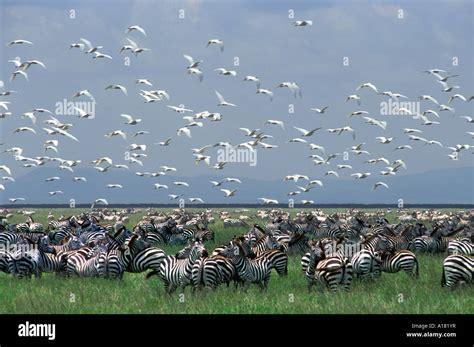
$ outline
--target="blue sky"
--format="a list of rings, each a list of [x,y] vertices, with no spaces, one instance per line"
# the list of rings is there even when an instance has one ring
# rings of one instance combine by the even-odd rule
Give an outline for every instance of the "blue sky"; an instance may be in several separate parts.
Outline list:
[[[422,70],[440,68],[461,76],[448,81],[462,88],[455,91],[468,97],[474,95],[473,44],[472,37],[474,4],[470,1],[423,1],[411,2],[339,1],[335,2],[289,1],[167,1],[3,1],[0,7],[2,17],[0,57],[2,61],[0,72],[7,89],[18,91],[16,95],[1,99],[10,101],[12,116],[0,120],[2,148],[24,147],[23,156],[43,156],[42,145],[49,138],[41,128],[46,115],[38,115],[37,136],[29,133],[11,134],[18,126],[31,126],[31,121],[20,118],[21,114],[36,107],[55,110],[55,104],[83,89],[90,89],[97,100],[95,120],[86,120],[71,116],[61,116],[60,120],[74,125],[71,132],[80,139],[80,144],[59,136],[59,153],[47,155],[82,160],[81,167],[92,167],[90,161],[102,156],[111,156],[116,164],[122,164],[127,145],[133,142],[148,145],[143,167],[130,164],[131,176],[136,171],[158,171],[161,164],[177,167],[181,176],[219,175],[266,180],[280,179],[288,174],[299,173],[318,179],[338,164],[351,164],[354,170],[341,172],[341,179],[350,179],[350,173],[370,171],[376,176],[384,165],[367,165],[364,160],[383,156],[390,160],[403,159],[409,168],[396,174],[402,175],[459,167],[473,167],[472,150],[463,151],[458,161],[449,160],[450,149],[410,142],[401,129],[405,127],[423,129],[423,137],[441,141],[445,147],[460,144],[472,144],[472,137],[465,132],[474,130],[461,116],[474,116],[473,103],[454,100],[455,116],[448,112],[441,112],[440,125],[424,126],[407,116],[380,116],[380,103],[389,99],[366,90],[357,92],[362,98],[362,106],[345,102],[347,95],[356,93],[357,85],[371,81],[382,91],[389,90],[406,95],[413,102],[421,94],[431,94],[442,103],[447,103],[450,93],[443,93],[434,76],[423,74]],[[265,141],[280,147],[270,150],[258,149],[258,165],[230,164],[220,173],[202,164],[196,166],[190,149],[225,140],[237,144],[248,140],[238,127],[259,128],[274,137]],[[323,127],[308,141],[324,146],[327,153],[342,153],[350,146],[364,142],[370,156],[350,157],[348,163],[337,157],[330,165],[315,166],[307,156],[316,153],[303,144],[287,143],[289,139],[300,136],[293,126],[309,129]],[[165,106],[180,104],[197,111],[222,112],[224,119],[219,122],[204,121],[204,128],[192,128],[192,139],[176,136],[176,130],[186,124],[182,117]],[[149,78],[154,84],[154,89],[166,89],[172,100],[145,105],[137,92],[143,87],[133,83],[136,78]],[[6,61],[17,57],[44,61],[47,71],[35,65],[28,70],[30,82],[21,79],[8,82],[14,66]],[[104,47],[101,51],[112,56],[114,60],[98,60],[68,47],[82,37]],[[140,45],[151,49],[138,57],[130,56],[131,66],[124,66],[125,53],[119,54],[120,47],[127,43],[126,37],[136,40]],[[188,54],[203,61],[204,82],[186,74],[187,63],[182,54]],[[388,122],[387,130],[366,124],[363,119],[346,115],[355,110],[369,110],[371,117]],[[255,84],[241,81],[247,74],[260,76],[262,87],[274,91],[274,101],[255,93]],[[24,168],[9,155],[1,154],[0,162],[11,167],[16,178],[35,169]],[[301,87],[303,99],[294,98],[288,90],[275,87],[282,81],[296,81]],[[348,125],[356,130],[356,141],[346,134],[339,136],[327,133],[326,129]],[[238,105],[234,108],[218,108],[214,90],[220,91],[229,101]],[[106,139],[103,134],[120,128],[130,134],[127,142],[120,138]],[[131,114],[144,120],[135,126],[124,125],[120,113]],[[128,96],[103,89],[112,82],[128,87]],[[147,30],[147,38],[138,33],[124,34],[128,25],[139,24]],[[4,47],[10,40],[22,38],[34,42],[33,46]],[[225,52],[205,45],[212,37],[225,41]],[[221,67],[237,71],[237,77],[221,76],[212,70]],[[290,24],[297,19],[313,20],[312,27],[296,27]],[[285,122],[285,130],[264,124],[269,118]],[[376,136],[396,137],[391,145],[377,144]],[[309,108],[326,106],[330,107],[325,115],[315,115]],[[171,147],[162,147],[152,144],[173,136]],[[394,146],[412,144],[413,151],[393,151]],[[130,136],[137,130],[148,130],[151,134],[135,138]],[[216,149],[207,152],[213,165],[217,156]],[[424,100],[421,104],[422,111],[435,106]],[[295,114],[288,114],[289,103],[294,105]],[[295,19],[288,19],[288,10],[294,10]],[[75,19],[68,18],[71,8],[75,11]],[[178,18],[180,9],[185,11],[185,19]],[[349,66],[343,66],[344,57],[349,58]],[[74,175],[57,171],[66,178]],[[453,67],[453,57],[457,57],[458,65]],[[404,18],[397,17],[402,9]],[[233,65],[237,56],[240,64]]]

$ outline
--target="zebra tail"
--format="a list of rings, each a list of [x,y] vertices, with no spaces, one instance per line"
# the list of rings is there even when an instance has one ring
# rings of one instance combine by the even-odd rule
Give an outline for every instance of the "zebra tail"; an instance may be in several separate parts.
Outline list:
[[[443,288],[446,284],[446,280],[445,271],[444,265],[443,268],[441,281],[441,285]]]
[[[419,259],[415,258],[416,266],[416,270],[415,275],[417,279],[419,276],[419,265],[418,260]]]

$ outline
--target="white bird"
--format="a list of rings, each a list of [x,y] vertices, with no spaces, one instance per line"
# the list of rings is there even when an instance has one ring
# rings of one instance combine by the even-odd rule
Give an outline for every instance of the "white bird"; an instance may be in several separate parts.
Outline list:
[[[86,89],[87,90],[81,90],[74,94],[73,97],[77,97],[84,96],[88,97],[91,101],[95,103],[96,101],[95,97],[92,95],[90,91]]]
[[[8,166],[4,165],[0,165],[0,170],[2,170],[8,174],[10,177],[11,175],[11,170]]]
[[[371,89],[376,93],[378,93],[378,91],[375,85],[369,82],[365,83],[364,83],[360,85],[355,89],[358,90],[365,88],[369,88]]]
[[[376,182],[372,188],[373,192],[374,191],[380,186],[382,186],[388,189],[389,187],[386,183],[382,182]]]
[[[337,167],[339,170],[344,169],[352,169],[352,166],[347,164],[341,164],[337,165]]]
[[[291,139],[287,142],[292,143],[306,143],[308,142],[304,139],[298,138],[295,138]]]
[[[466,119],[468,123],[474,123],[474,119],[472,117],[468,116],[460,116],[460,118]]]
[[[60,177],[54,176],[55,177],[50,177],[46,179],[45,178],[45,182],[50,182],[60,180]]]
[[[310,110],[314,111],[319,114],[321,114],[325,113],[325,112],[329,107],[330,106],[326,106],[320,109],[318,108],[310,108]]]
[[[202,60],[198,61],[195,61],[193,57],[189,55],[183,54],[183,57],[188,61],[189,65],[188,64],[187,69],[193,68],[197,68],[203,62]]]
[[[115,136],[120,136],[125,140],[127,139],[126,134],[126,133],[121,130],[116,130],[104,135],[104,136],[109,139]]]
[[[94,53],[99,49],[103,48],[103,46],[93,46],[91,42],[88,40],[84,38],[80,38],[80,42],[81,40],[88,48],[88,50],[84,53],[87,54]]]
[[[233,70],[228,70],[224,68],[218,68],[213,70],[219,73],[219,74],[227,76],[231,76],[235,77],[237,74],[237,72]]]
[[[200,82],[204,81],[203,80],[203,73],[200,69],[196,68],[188,68],[187,70],[187,74],[189,74],[196,75],[199,79]]]
[[[91,209],[93,209],[96,203],[97,204],[102,204],[107,205],[109,204],[107,200],[103,198],[98,198],[100,199],[96,199],[93,203],[91,207]]]
[[[450,86],[445,82],[442,80],[437,80],[437,82],[439,82],[443,87],[442,91],[445,92],[450,92],[454,89],[458,89],[461,87],[459,86]]]
[[[277,204],[279,203],[278,200],[265,198],[260,198],[257,200],[259,200],[264,204]]]
[[[163,184],[164,185],[157,183],[154,184],[155,189],[159,189],[163,188],[164,189],[168,189],[168,186]]]
[[[295,98],[298,94],[302,99],[302,94],[301,90],[299,86],[296,82],[283,82],[276,86],[279,88],[288,88],[293,94]]]
[[[16,76],[21,75],[28,81],[29,80],[28,75],[25,71],[21,70],[17,70],[15,71],[11,74],[11,76],[10,81],[14,81],[16,78]]]
[[[335,171],[331,170],[327,172],[323,175],[326,176],[330,176],[330,175],[334,176],[339,177],[339,174]]]
[[[307,181],[309,181],[309,177],[305,175],[298,174],[294,174],[292,175],[288,175],[284,177],[284,181],[294,180],[292,181],[297,182],[298,182],[299,179],[303,179]]]
[[[8,104],[12,103],[11,102],[5,101],[0,101],[0,107],[5,108],[3,109],[8,110]]]
[[[81,181],[86,182],[87,182],[87,179],[84,177],[74,177],[73,180],[75,182]]]
[[[3,184],[0,184],[0,190],[5,190],[5,188]]]
[[[108,85],[105,89],[106,90],[110,89],[121,90],[127,97],[127,90],[124,86],[117,84],[110,84],[112,85]]]
[[[349,117],[363,115],[361,114],[365,114],[369,115],[369,112],[367,111],[353,111],[355,112],[351,112],[349,115]]]
[[[193,110],[185,108],[186,107],[180,106],[175,106],[167,105],[166,107],[170,108],[171,109],[176,112],[181,114],[187,112],[193,112]]]
[[[160,166],[160,168],[166,172],[173,171],[171,172],[176,172],[177,170],[176,168],[172,167],[164,166]]]
[[[174,185],[179,186],[184,186],[189,187],[189,184],[185,182],[179,181],[173,182]]]
[[[31,120],[33,124],[36,124],[36,119],[37,121],[36,115],[35,117],[34,112],[26,112],[21,115],[21,118],[27,118]]]
[[[394,138],[392,137],[387,138],[385,137],[376,137],[377,140],[379,140],[379,143],[384,144],[388,144],[392,142]]]
[[[196,202],[203,203],[205,202],[200,198],[189,198],[189,201],[192,203]]]
[[[153,84],[147,79],[137,79],[135,82],[135,83],[140,84],[144,84],[149,86],[153,86]]]
[[[301,204],[306,205],[314,204],[314,201],[312,200],[301,200]]]
[[[265,124],[276,125],[280,126],[284,131],[284,123],[283,121],[273,120],[267,120],[265,123]]]
[[[354,173],[350,175],[354,177],[357,179],[362,179],[367,177],[371,175],[371,173],[367,173],[369,172],[365,173]]]
[[[230,190],[226,189],[221,189],[219,190],[225,193],[225,197],[229,197],[234,196],[237,191],[237,189]]]
[[[126,30],[125,33],[129,33],[133,31],[137,31],[141,33],[145,36],[147,36],[146,32],[145,31],[141,26],[137,25],[131,25],[133,26],[129,26]]]
[[[364,161],[364,163],[375,164],[379,164],[377,163],[383,162],[387,165],[391,164],[390,163],[386,158],[381,157],[381,158],[371,159]]]
[[[453,100],[458,99],[459,99],[465,102],[467,102],[467,101],[466,97],[460,94],[455,94],[451,96],[448,101],[448,106]]]
[[[77,107],[73,107],[74,110],[78,113],[79,113],[79,118],[95,119],[95,115],[93,113],[89,113],[84,110]]]
[[[361,101],[359,100],[361,100],[360,96],[359,96],[355,94],[351,95],[350,95],[346,98],[346,102],[352,100],[356,100],[356,101],[359,106],[361,105]]]
[[[405,128],[403,129],[405,134],[414,133],[424,133],[421,130],[408,128]]]
[[[92,163],[96,165],[100,165],[105,162],[109,164],[110,167],[113,163],[112,159],[109,157],[101,157],[97,159],[92,161]]]
[[[188,127],[184,126],[186,127],[179,128],[177,131],[177,135],[180,136],[185,135],[190,138],[191,138],[191,131]]]
[[[251,75],[249,75],[244,78],[244,81],[249,81],[256,82],[257,86],[257,89],[260,89],[260,79],[258,77]]]
[[[373,125],[374,125],[378,126],[384,130],[385,130],[387,126],[387,122],[385,121],[380,121],[376,119],[369,117],[363,117],[366,121],[366,123]]]
[[[60,190],[56,190],[58,191],[52,191],[48,193],[51,197],[52,196],[59,194],[65,194]]]
[[[211,45],[216,45],[220,46],[220,49],[222,53],[224,50],[224,42],[222,40],[216,39],[209,39],[206,46],[207,47]]]
[[[21,68],[19,69],[27,70],[30,66],[34,65],[38,65],[46,69],[46,65],[42,62],[38,60],[30,60],[22,63],[21,64],[19,67]]]
[[[435,111],[430,109],[425,111],[422,114],[422,115],[431,114],[437,117],[438,118],[440,118],[439,114]]]
[[[413,148],[412,146],[408,145],[399,145],[401,146],[397,146],[394,150],[399,150],[408,149],[412,150]]]
[[[9,198],[9,201],[13,203],[17,202],[18,201],[23,201],[27,200],[24,198]]]
[[[230,178],[225,178],[224,181],[230,183],[234,182],[236,183],[240,183],[238,184],[242,183],[240,179],[236,178],[232,178],[228,177]]]
[[[184,196],[182,195],[178,195],[170,194],[167,196],[169,196],[171,200],[174,200],[179,199],[177,198]]]
[[[277,145],[273,145],[262,142],[259,142],[260,145],[265,149],[279,148],[278,147]]]
[[[433,97],[429,95],[422,95],[417,98],[420,100],[429,100],[436,104],[437,105],[439,105],[439,102]]]
[[[453,113],[455,112],[455,109],[446,105],[443,104],[439,106],[439,110],[442,111],[449,111]]]
[[[8,43],[7,46],[19,45],[24,44],[32,45],[34,44],[30,41],[22,39],[16,39],[18,40],[14,40]]]
[[[170,142],[171,142],[172,138],[168,138],[163,141],[157,143],[161,146],[169,146]]]
[[[151,133],[149,131],[145,131],[141,130],[143,131],[138,131],[132,136],[135,137],[142,135],[149,134]]]
[[[219,101],[218,107],[219,106],[228,106],[235,107],[236,105],[232,103],[227,102],[221,94],[217,91],[215,91],[215,93]]]
[[[145,144],[136,144],[135,143],[131,144],[128,148],[131,150],[129,151],[137,151],[135,150],[145,151],[147,147],[147,145]]]
[[[16,128],[13,132],[13,133],[26,132],[24,131],[30,132],[36,135],[37,134],[35,130],[33,128],[27,127],[18,127],[20,128]]]
[[[99,59],[106,58],[111,60],[113,59],[112,56],[102,53],[98,51],[95,51],[94,54],[93,59]]]
[[[274,93],[271,91],[267,89],[263,89],[259,88],[260,89],[257,89],[256,93],[258,94],[262,94],[267,95],[269,96],[271,101],[273,101],[273,99]]]
[[[210,156],[206,156],[201,154],[194,154],[195,159],[196,163],[200,163],[198,162],[203,161],[208,165],[210,165],[210,161],[211,157]]]
[[[72,43],[72,45],[71,43],[69,47],[70,49],[74,48],[78,48],[82,51],[84,50],[85,44],[83,43]]]
[[[314,23],[310,20],[298,20],[294,22],[293,21],[293,25],[298,27],[309,26],[310,26]]]
[[[141,119],[136,119],[131,116],[132,115],[124,114],[119,115],[127,120],[128,121],[124,124],[135,125],[141,122],[143,120]]]
[[[107,184],[107,188],[112,189],[119,188],[117,189],[122,189],[123,187],[122,185],[118,184]]]
[[[322,129],[321,127],[315,128],[309,131],[305,129],[297,127],[293,127],[294,129],[299,131],[300,132],[301,132],[303,137],[309,137],[313,135],[316,131]]]

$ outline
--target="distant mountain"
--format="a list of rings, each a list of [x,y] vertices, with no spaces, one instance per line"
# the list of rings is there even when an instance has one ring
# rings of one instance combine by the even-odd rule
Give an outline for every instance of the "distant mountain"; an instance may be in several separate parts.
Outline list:
[[[278,180],[269,181],[252,179],[242,179],[242,184],[234,183],[225,183],[219,187],[213,187],[209,180],[216,180],[216,176],[182,177],[171,174],[154,178],[137,176],[133,173],[122,169],[115,169],[104,174],[88,168],[77,168],[74,173],[64,172],[58,173],[57,168],[39,168],[17,179],[15,183],[5,182],[6,191],[0,191],[0,204],[7,204],[10,197],[24,197],[27,203],[36,204],[47,203],[68,204],[70,199],[74,199],[76,204],[89,203],[97,198],[105,198],[111,203],[171,203],[168,194],[185,194],[186,198],[199,197],[208,203],[258,203],[257,199],[261,197],[276,199],[285,204],[292,197],[296,204],[303,199],[312,200],[316,203],[357,204],[397,204],[399,199],[403,199],[404,204],[474,204],[474,166],[464,168],[435,170],[423,173],[388,177],[383,176],[371,177],[364,180],[327,178],[323,180],[324,187],[317,186],[309,192],[291,197],[287,196],[288,192],[297,190],[296,186],[305,184],[304,180],[297,183]],[[238,188],[235,197],[225,198],[221,188]],[[376,181],[383,181],[390,185],[390,190],[380,186],[375,192],[370,189]],[[186,181],[191,187],[178,187],[173,185],[172,181]],[[110,183],[122,184],[124,189],[110,189],[105,186]],[[87,176],[87,182],[73,182],[73,176]],[[155,182],[168,185],[169,189],[154,190]],[[62,180],[53,182],[45,182],[45,178],[58,175]],[[65,194],[49,197],[48,191],[62,190]]]

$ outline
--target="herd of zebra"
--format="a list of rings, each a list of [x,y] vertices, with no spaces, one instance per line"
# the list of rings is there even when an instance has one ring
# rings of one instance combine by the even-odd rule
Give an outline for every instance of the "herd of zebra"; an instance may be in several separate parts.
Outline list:
[[[126,227],[129,211],[92,210],[81,215],[49,220],[46,228],[29,216],[25,223],[10,225],[5,217],[0,217],[0,270],[17,278],[39,277],[44,271],[67,277],[93,277],[121,279],[125,272],[138,273],[147,272],[146,279],[156,275],[163,283],[167,293],[190,286],[195,290],[218,287],[221,283],[229,287],[231,283],[245,291],[254,283],[262,290],[266,290],[273,270],[281,277],[288,274],[288,258],[294,256],[301,256],[301,268],[310,291],[315,285],[332,291],[350,289],[353,277],[375,281],[384,273],[404,272],[416,279],[419,274],[418,253],[445,253],[441,282],[442,286],[454,287],[461,283],[473,283],[474,255],[473,239],[474,215],[471,211],[452,213],[426,224],[420,219],[392,224],[380,214],[350,210],[345,213],[327,215],[320,211],[300,211],[292,219],[287,211],[279,210],[258,211],[256,218],[265,220],[261,224],[250,223],[243,218],[232,221],[224,211],[219,214],[225,225],[245,230],[210,252],[205,247],[215,243],[215,233],[211,231],[215,213],[211,210],[196,212],[177,210],[166,213],[149,210],[131,231]],[[182,245],[182,249],[173,255],[167,255],[163,249],[164,245]]]

